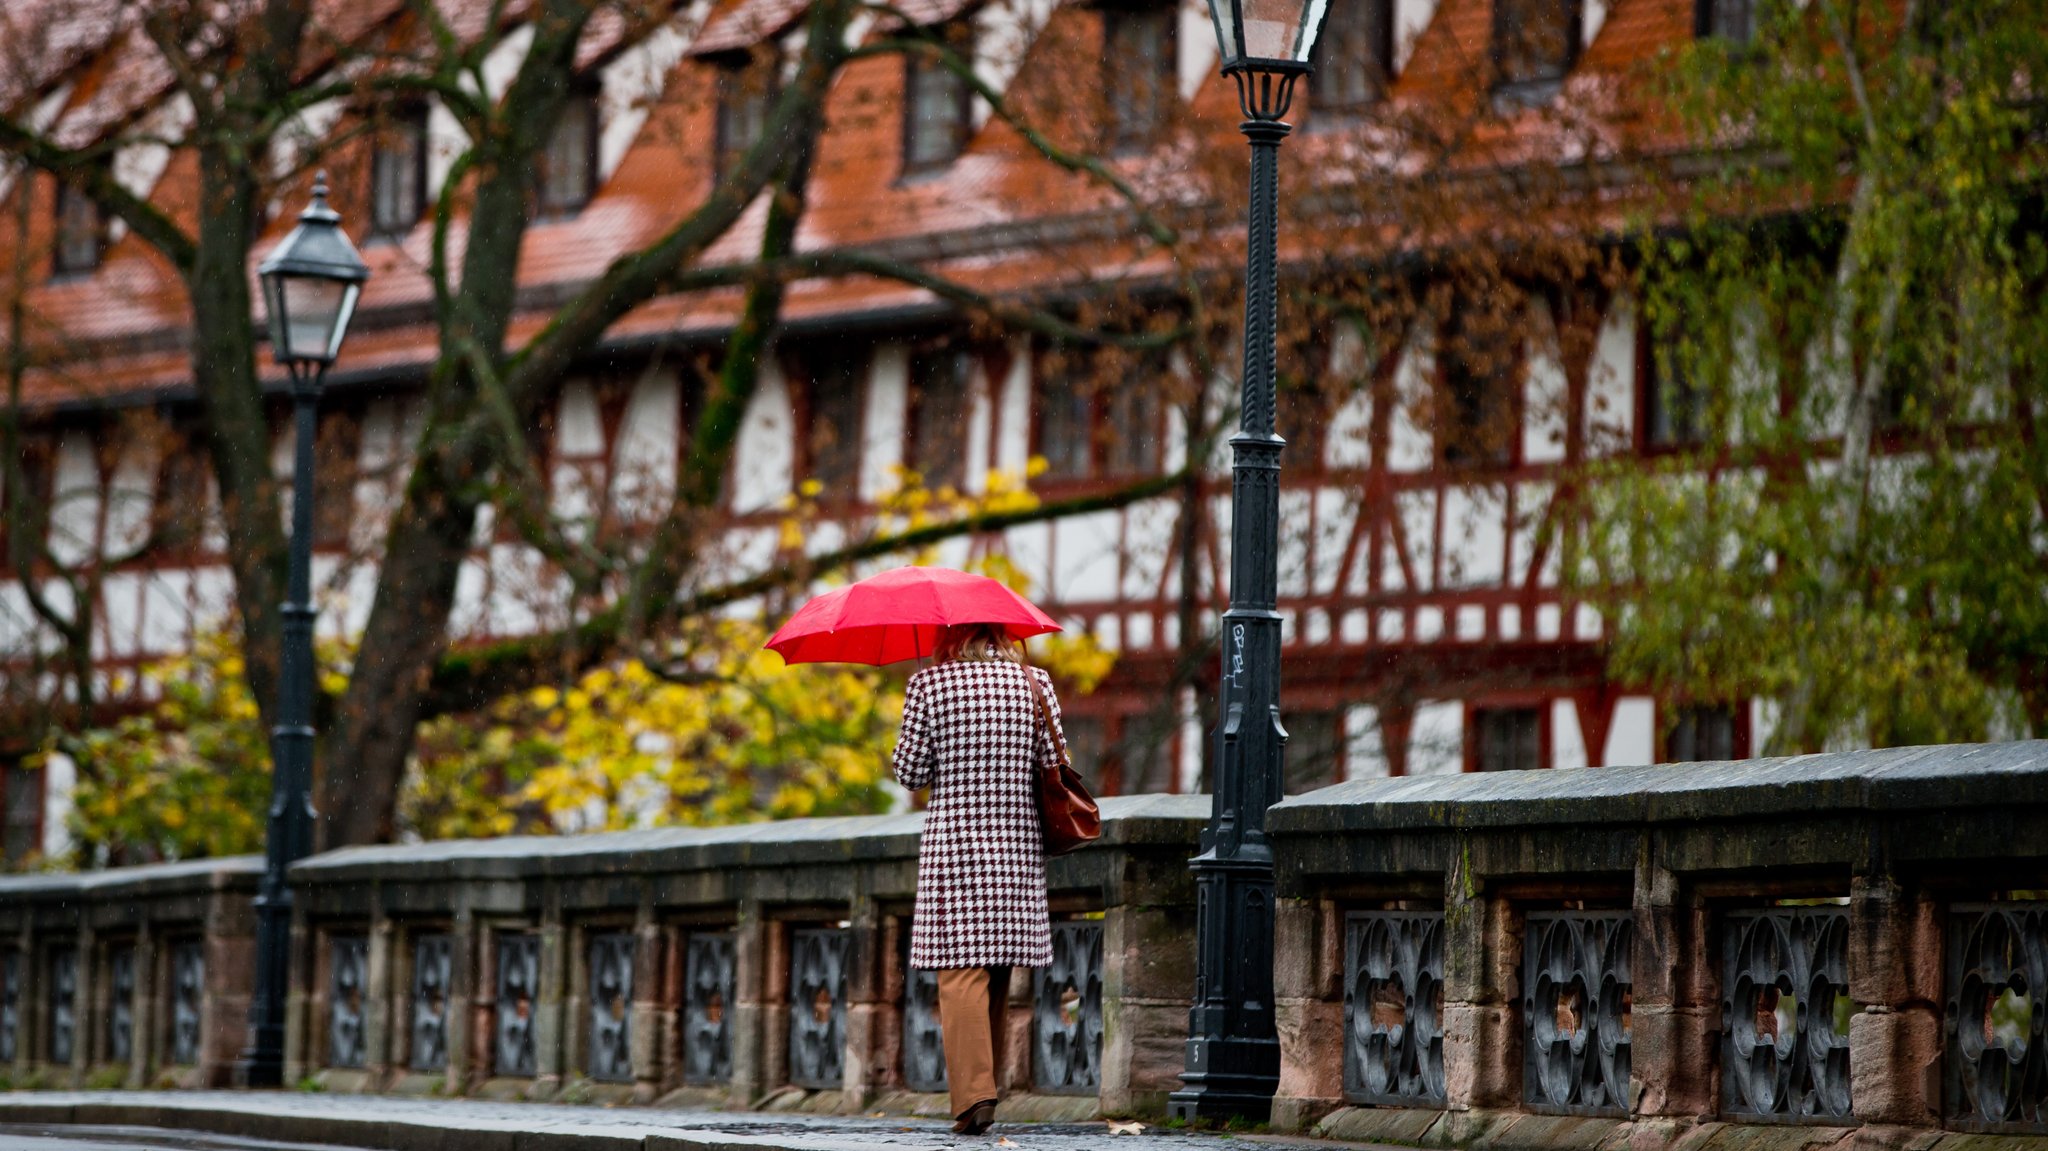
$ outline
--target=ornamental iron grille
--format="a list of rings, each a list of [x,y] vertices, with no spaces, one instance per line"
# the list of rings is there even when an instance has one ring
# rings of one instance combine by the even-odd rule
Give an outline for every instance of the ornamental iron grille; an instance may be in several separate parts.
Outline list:
[[[13,1063],[18,1055],[20,1031],[21,964],[19,952],[10,951],[0,955],[0,1063]]]
[[[1443,1106],[1446,1101],[1442,1012],[1444,953],[1444,915],[1440,912],[1349,912],[1345,925],[1345,1044],[1343,1058],[1345,1096],[1355,1102],[1400,1106]]]
[[[944,1053],[943,1034],[938,1014],[938,976],[935,970],[908,967],[905,976],[902,1015],[903,1032],[902,1039],[901,1072],[906,1087],[919,1092],[945,1092],[949,1084]]]
[[[634,938],[630,934],[614,933],[591,936],[588,953],[590,1006],[586,1073],[593,1079],[607,1081],[628,1081],[632,1080],[631,1031]]]
[[[1846,908],[1822,907],[1730,913],[1723,930],[1722,1070],[1724,1114],[1748,1120],[1813,1121],[1839,1125],[1852,1121],[1848,1024],[1856,1009],[1848,994],[1846,966],[1848,919]]]
[[[735,984],[735,941],[731,932],[700,932],[688,934],[685,947],[686,981],[683,1015],[682,1053],[685,1082],[693,1084],[715,1084],[730,1081],[732,1071],[731,1018]]]
[[[175,1065],[196,1065],[199,1061],[201,1018],[205,979],[205,964],[203,946],[199,940],[176,943],[171,953],[171,1023],[169,1043],[169,1062]]]
[[[1528,915],[1524,941],[1524,1102],[1534,1109],[1573,1114],[1626,1116],[1629,1102],[1632,917],[1628,913],[1533,912]]]
[[[2048,903],[1956,905],[1949,918],[1946,1024],[1946,1093],[1951,1126],[1976,1130],[2039,1133],[2048,1130],[2048,1012],[2037,993],[2048,987]]]
[[[1039,1089],[1052,1093],[1095,1094],[1099,1091],[1103,1019],[1101,1002],[1103,937],[1101,921],[1079,920],[1052,924],[1052,964],[1034,971],[1034,1048],[1035,1082]]]
[[[447,1068],[449,992],[452,973],[451,938],[443,933],[419,936],[415,942],[412,987],[412,1017],[410,1066],[417,1071],[441,1071]]]
[[[77,952],[74,948],[52,952],[49,963],[50,1027],[45,1055],[50,1063],[62,1065],[71,1063],[73,1057],[77,1014]]]
[[[109,956],[109,998],[106,1035],[107,1061],[117,1063],[130,1062],[133,1052],[133,1015],[135,984],[135,948],[131,945],[125,945],[112,950]]]
[[[329,1066],[337,1068],[363,1068],[367,1061],[366,1036],[365,1032],[367,975],[367,938],[360,936],[333,937],[330,950]]]
[[[837,1089],[843,1086],[846,982],[846,966],[850,933],[843,928],[796,929],[791,932],[789,1075],[791,1084],[814,1089]]]
[[[494,1071],[499,1076],[532,1077],[537,1074],[537,1051],[534,1030],[534,1014],[539,978],[540,938],[533,934],[500,934],[496,944],[495,1046]]]

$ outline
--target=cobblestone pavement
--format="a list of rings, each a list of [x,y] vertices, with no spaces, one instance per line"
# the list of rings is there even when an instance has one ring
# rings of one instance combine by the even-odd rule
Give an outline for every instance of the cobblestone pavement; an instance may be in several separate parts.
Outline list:
[[[1226,1151],[1231,1146],[1329,1149],[1330,1142],[1146,1127],[1141,1134],[1111,1135],[1107,1123],[998,1123],[987,1136],[955,1136],[944,1122],[932,1120],[600,1107],[301,1093],[137,1091],[75,1092],[0,1092],[0,1148],[8,1148],[9,1130],[22,1139],[92,1129],[104,1145],[115,1127],[148,1127],[182,1132],[183,1143],[164,1142],[161,1146],[212,1146],[192,1133],[393,1151],[950,1151],[973,1148],[1019,1148],[1037,1151]]]

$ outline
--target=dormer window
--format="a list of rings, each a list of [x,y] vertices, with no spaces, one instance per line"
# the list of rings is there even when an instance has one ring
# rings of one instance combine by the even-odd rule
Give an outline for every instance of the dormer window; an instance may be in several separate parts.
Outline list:
[[[1356,117],[1383,99],[1394,72],[1394,0],[1333,0],[1311,54],[1311,98],[1315,124]]]
[[[945,167],[965,149],[971,125],[971,90],[965,78],[934,56],[911,51],[905,55],[904,142],[904,171],[913,173]],[[941,37],[955,53],[971,60],[971,45],[967,41],[966,26],[961,24],[959,32],[948,27]]]
[[[541,218],[573,216],[594,196],[596,181],[598,120],[596,94],[588,91],[573,92],[564,102],[545,147],[537,159],[536,207]]]
[[[764,135],[777,92],[776,77],[772,62],[757,67],[750,57],[742,57],[719,67],[716,131],[716,155],[717,173],[721,178],[733,171],[748,152]]]
[[[1696,36],[1700,39],[1718,39],[1737,45],[1748,45],[1754,41],[1757,31],[1757,0],[1696,0]]]
[[[60,276],[86,273],[99,268],[104,251],[106,232],[105,222],[99,205],[87,195],[67,184],[59,184],[57,190],[55,209],[55,232],[52,255],[52,273]]]
[[[408,234],[425,212],[426,112],[422,107],[402,110],[378,130],[374,138],[371,168],[372,192],[371,237],[394,239]]]
[[[1176,11],[1168,6],[1109,8],[1104,11],[1104,85],[1109,121],[1109,144],[1113,151],[1139,151],[1155,144],[1167,120],[1177,88],[1176,37]]]
[[[1582,47],[1582,0],[1496,0],[1493,21],[1493,55],[1496,68],[1495,104],[1502,109],[1543,104],[1557,96]]]

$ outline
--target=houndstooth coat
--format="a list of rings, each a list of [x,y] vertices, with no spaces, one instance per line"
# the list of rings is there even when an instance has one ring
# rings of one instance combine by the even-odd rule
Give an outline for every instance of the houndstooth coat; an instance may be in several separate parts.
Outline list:
[[[1056,752],[1029,688],[1024,667],[1004,661],[955,660],[921,670],[908,682],[901,735],[892,760],[896,778],[905,788],[932,788],[922,836],[911,942],[910,966],[927,969],[979,966],[1045,966],[1051,963],[1047,886],[1033,771],[1056,760]],[[1046,672],[1029,669],[1038,679],[1058,725],[1058,704]]]

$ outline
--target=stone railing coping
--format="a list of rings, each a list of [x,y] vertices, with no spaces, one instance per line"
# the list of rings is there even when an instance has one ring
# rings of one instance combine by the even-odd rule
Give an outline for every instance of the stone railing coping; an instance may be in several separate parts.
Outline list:
[[[422,881],[475,878],[512,878],[780,866],[915,858],[923,813],[891,815],[811,818],[704,827],[684,827],[560,836],[521,836],[346,848],[307,858],[291,868],[295,883],[329,884],[371,878]],[[1103,798],[1104,834],[1099,847],[1192,846],[1211,809],[1208,795],[1152,795]]]
[[[86,872],[0,875],[0,900],[64,898],[99,899],[193,891],[226,886],[253,886],[263,871],[264,861],[261,855],[244,855],[122,867]]]
[[[1533,770],[1351,781],[1289,798],[1269,810],[1268,829],[1278,835],[1305,835],[1360,831],[1408,831],[1602,823],[1671,823],[1789,815],[2048,805],[2048,739],[1995,744],[1947,745],[1813,754],[1786,758],[1623,767]]]

